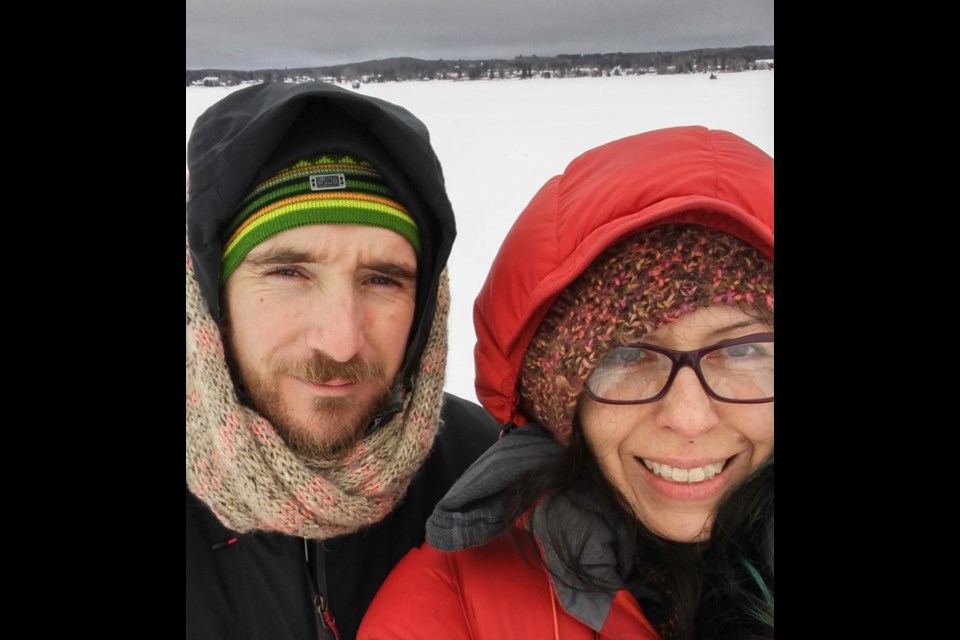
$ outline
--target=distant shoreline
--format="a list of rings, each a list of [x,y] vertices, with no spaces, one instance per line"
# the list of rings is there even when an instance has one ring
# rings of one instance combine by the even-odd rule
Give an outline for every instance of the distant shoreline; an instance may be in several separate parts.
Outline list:
[[[742,47],[702,49],[673,52],[566,54],[555,56],[518,56],[512,59],[450,60],[429,60],[401,57],[335,65],[277,69],[238,70],[219,68],[186,69],[186,86],[231,86],[244,83],[284,81],[302,82],[321,80],[340,83],[421,80],[460,80],[589,77],[624,75],[692,73],[718,73],[774,68],[774,45],[757,45]]]

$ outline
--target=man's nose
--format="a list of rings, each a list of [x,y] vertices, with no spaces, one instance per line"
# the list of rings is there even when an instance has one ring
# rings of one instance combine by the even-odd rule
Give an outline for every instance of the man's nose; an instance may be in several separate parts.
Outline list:
[[[308,347],[324,353],[338,362],[347,362],[361,351],[364,345],[363,311],[353,290],[349,286],[326,290],[317,296],[310,305],[306,338]]]

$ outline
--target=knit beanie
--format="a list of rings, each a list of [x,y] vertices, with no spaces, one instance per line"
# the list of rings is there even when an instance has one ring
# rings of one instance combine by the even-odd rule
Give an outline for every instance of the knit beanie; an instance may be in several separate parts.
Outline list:
[[[569,442],[576,407],[586,381],[596,364],[615,347],[639,341],[647,334],[699,308],[713,304],[743,304],[773,310],[773,261],[750,245],[722,231],[697,225],[669,224],[631,235],[608,248],[562,292],[541,322],[525,353],[518,383],[521,413],[549,428],[561,443]]]
[[[302,159],[283,169],[258,185],[241,201],[237,213],[224,232],[220,282],[222,286],[251,250],[260,243],[287,230],[311,224],[363,224],[389,229],[404,237],[412,246],[419,260],[421,253],[420,235],[417,224],[373,165],[355,156],[340,154],[319,154]]]

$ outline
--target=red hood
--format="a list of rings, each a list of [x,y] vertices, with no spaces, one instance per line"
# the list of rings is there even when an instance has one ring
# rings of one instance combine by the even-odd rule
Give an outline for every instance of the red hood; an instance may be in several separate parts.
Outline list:
[[[547,311],[562,291],[611,243],[643,228],[673,222],[688,222],[718,228],[741,238],[772,258],[774,235],[774,163],[771,157],[733,133],[700,127],[680,127],[654,131],[618,140],[588,151],[571,162],[562,175],[551,178],[532,199],[507,234],[474,305],[474,321],[478,340],[475,350],[477,396],[483,406],[504,425],[511,420],[521,425],[527,420],[517,412],[518,397],[515,387],[524,351]]]

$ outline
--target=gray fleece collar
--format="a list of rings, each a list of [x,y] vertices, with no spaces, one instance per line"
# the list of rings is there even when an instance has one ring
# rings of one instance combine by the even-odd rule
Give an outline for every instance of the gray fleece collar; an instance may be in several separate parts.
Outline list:
[[[506,490],[526,472],[542,466],[564,455],[564,447],[557,443],[549,432],[538,424],[530,423],[505,435],[473,463],[437,505],[426,526],[429,545],[444,551],[454,551],[484,544],[503,532],[511,524],[503,519]],[[557,549],[562,546],[574,551],[583,545],[582,564],[594,577],[610,584],[621,584],[629,571],[630,545],[621,528],[616,528],[594,511],[585,508],[589,499],[574,491],[570,495],[546,497],[532,512],[531,526],[542,546],[545,561],[560,602],[566,611],[596,631],[601,630],[614,600],[610,594],[578,588],[574,573],[561,562]]]
[[[471,465],[436,506],[426,525],[426,536],[430,545],[444,551],[454,551],[484,544],[503,532],[510,523],[502,521],[507,488],[528,471],[542,466],[563,455],[564,450],[543,427],[535,424],[528,424],[503,436]]]

